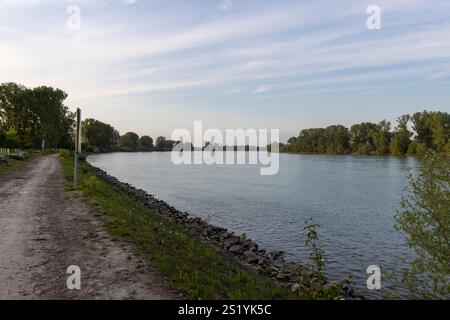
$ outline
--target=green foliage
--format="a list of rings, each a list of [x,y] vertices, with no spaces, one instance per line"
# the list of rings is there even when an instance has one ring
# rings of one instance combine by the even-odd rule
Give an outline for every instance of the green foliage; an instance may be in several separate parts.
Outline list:
[[[415,250],[416,256],[410,267],[402,270],[401,283],[409,290],[426,298],[450,298],[450,157],[444,154],[429,153],[423,160],[420,171],[417,176],[410,175],[410,195],[403,198],[401,204],[402,209],[395,216],[397,229],[406,234],[408,246]]]
[[[392,139],[390,143],[390,151],[392,155],[401,156],[405,155],[408,151],[411,142],[410,138],[414,134],[408,130],[408,123],[410,119],[410,115],[404,115],[397,119],[398,124],[392,136]]]
[[[143,136],[139,138],[139,150],[142,151],[153,151],[154,149],[153,139],[151,137],[147,136]]]
[[[368,154],[372,152],[375,148],[373,139],[370,133],[373,131],[377,130],[377,125],[373,123],[367,122],[362,123],[353,125],[350,130],[350,134],[351,140],[352,151],[361,154]]]
[[[63,103],[67,96],[62,90],[56,89],[49,87],[39,87],[32,89],[13,83],[4,83],[0,85],[0,126],[3,138],[0,141],[4,147],[14,147],[10,143],[23,148],[40,148],[42,140],[46,140],[46,145],[51,148],[64,147],[70,146],[72,142],[73,132],[73,115]],[[5,133],[12,132],[9,130],[14,130],[15,134],[14,140],[5,138]]]
[[[323,273],[327,263],[324,251],[319,244],[319,237],[317,229],[321,226],[315,223],[312,217],[309,219],[305,220],[302,237],[305,241],[305,244],[308,249],[309,255],[312,265],[312,271],[299,269],[295,271],[299,277],[298,283],[294,284],[291,289],[295,293],[297,294],[299,299],[312,300],[337,300],[345,297],[345,292],[352,284],[352,278],[348,277],[341,281],[328,282],[327,278]]]
[[[22,168],[26,166],[27,164],[27,162],[18,160],[10,159],[6,162],[8,163],[0,163],[0,176],[3,175],[7,174],[13,171],[14,170]]]
[[[306,129],[301,131],[298,137],[289,139],[289,144],[285,147],[281,149],[290,152],[300,152],[323,153],[342,154],[347,152],[349,148],[349,134],[346,127],[339,125],[333,125],[324,129],[322,128]]]
[[[373,140],[375,147],[375,153],[378,155],[384,155],[389,153],[389,146],[391,137],[391,133],[390,131],[391,125],[389,121],[383,120],[378,124],[376,129],[371,131],[370,134]]]
[[[321,225],[314,223],[313,218],[309,218],[311,219],[305,220],[304,232],[303,236],[305,240],[305,244],[309,250],[309,255],[314,267],[318,271],[323,271],[325,267],[326,263],[325,253],[323,249],[318,245],[318,233],[316,229]]]
[[[159,136],[156,140],[155,146],[158,151],[171,151],[173,148],[175,144],[175,142],[171,140],[167,140],[165,137],[161,136]]]
[[[4,135],[4,145],[2,145],[2,147],[15,148],[20,147],[21,142],[18,134],[16,130],[12,128],[11,128],[5,132]]]
[[[87,118],[82,123],[82,138],[85,149],[90,152],[109,152],[114,150],[119,138],[119,132],[110,125],[102,122],[95,119]]]
[[[122,136],[120,136],[119,141],[119,146],[121,150],[125,151],[129,151],[133,152],[138,150],[139,144],[139,137],[136,133],[132,132],[128,132]]]
[[[139,138],[139,135],[133,132],[128,132],[121,136],[117,130],[113,126],[94,119],[85,119],[82,124],[82,133],[84,149],[89,152],[100,152],[123,151],[127,152],[146,151],[171,151],[175,141],[167,140],[164,137],[158,137],[155,147],[152,137],[146,135]]]
[[[354,153],[364,155],[374,154],[379,155],[385,155],[389,154],[401,156],[406,154],[423,156],[429,150],[443,151],[450,155],[450,114],[441,112],[429,112],[425,111],[416,113],[412,116],[408,115],[403,115],[397,119],[397,125],[392,133],[390,121],[384,120],[376,124],[368,122],[352,125],[350,130],[340,125],[334,125],[324,128],[305,129],[300,132],[298,137],[291,137],[285,145],[280,145],[280,152],[343,154]],[[412,141],[413,133],[409,129],[410,121],[416,134]]]
[[[450,128],[450,114],[442,112],[430,112],[424,111],[413,114],[412,119],[413,127],[417,134],[417,140],[425,145],[427,149],[438,151],[444,151],[449,142]]]

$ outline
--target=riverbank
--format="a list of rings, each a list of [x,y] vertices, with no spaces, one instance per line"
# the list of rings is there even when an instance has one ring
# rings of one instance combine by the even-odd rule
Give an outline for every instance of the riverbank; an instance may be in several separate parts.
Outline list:
[[[160,264],[164,276],[168,277],[181,288],[190,298],[289,299],[295,298],[308,299],[333,299],[351,295],[351,290],[343,291],[342,287],[328,282],[319,274],[306,267],[285,261],[280,252],[267,252],[259,247],[255,242],[242,236],[238,236],[224,228],[214,226],[199,218],[190,217],[187,213],[178,210],[146,193],[118,180],[101,170],[83,162],[80,188],[101,203],[110,213],[114,222],[109,224],[112,233],[140,244],[145,252]],[[67,167],[68,179],[71,179],[71,164],[68,160]],[[130,204],[133,203],[133,210],[125,212]],[[149,235],[148,229],[155,231]],[[154,227],[162,223],[163,227]]]

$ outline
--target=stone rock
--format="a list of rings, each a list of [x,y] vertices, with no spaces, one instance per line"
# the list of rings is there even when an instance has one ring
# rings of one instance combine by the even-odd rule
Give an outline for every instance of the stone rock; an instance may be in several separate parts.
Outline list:
[[[223,239],[227,239],[232,235],[228,232],[226,231],[222,233],[221,236]]]
[[[272,260],[276,260],[276,259],[280,258],[283,253],[284,252],[278,251],[273,251],[268,253],[268,257]]]
[[[299,268],[299,267],[296,263],[290,262],[289,262],[282,265],[280,271],[282,273],[288,274],[292,274],[296,272]]]
[[[273,261],[267,258],[263,258],[258,261],[258,265],[259,265],[265,268],[272,268],[273,266]]]
[[[259,261],[259,257],[253,252],[251,251],[247,251],[243,253],[247,261],[252,264],[257,263]]]
[[[235,245],[231,247],[228,250],[231,252],[236,254],[243,251],[243,247],[240,245]]]
[[[277,280],[284,281],[288,281],[290,279],[290,275],[289,274],[279,273],[276,277]]]
[[[228,249],[229,248],[238,244],[239,244],[239,238],[237,237],[232,237],[232,236],[230,237],[225,240],[224,241],[224,248]]]
[[[248,250],[253,248],[253,251],[256,251],[258,249],[258,245],[253,241],[251,239],[247,239],[242,242],[242,244],[244,247],[244,248]]]

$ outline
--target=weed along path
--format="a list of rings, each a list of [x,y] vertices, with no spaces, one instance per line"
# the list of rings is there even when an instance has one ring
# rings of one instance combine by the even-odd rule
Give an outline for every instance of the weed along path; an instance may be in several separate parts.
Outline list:
[[[169,285],[155,275],[151,265],[128,244],[113,239],[104,229],[103,223],[96,212],[87,205],[80,194],[74,191],[66,192],[62,169],[57,155],[34,158],[26,167],[0,177],[0,299],[174,299],[180,296]]]

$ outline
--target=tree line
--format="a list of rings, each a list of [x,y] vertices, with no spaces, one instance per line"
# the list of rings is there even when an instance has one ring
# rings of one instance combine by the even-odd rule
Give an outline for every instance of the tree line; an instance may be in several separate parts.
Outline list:
[[[21,148],[40,149],[44,140],[46,148],[72,148],[74,144],[75,116],[64,103],[67,97],[66,93],[60,89],[44,86],[33,88],[28,88],[22,85],[10,82],[0,84],[0,148]],[[170,151],[176,143],[161,136],[154,141],[150,136],[145,135],[140,138],[135,132],[128,132],[122,135],[112,126],[95,119],[85,119],[82,124],[83,149],[90,152],[133,151]]]
[[[40,148],[44,139],[45,145],[50,148],[66,148],[73,145],[74,114],[64,104],[67,95],[64,91],[50,87],[42,86],[31,89],[15,83],[4,83],[0,85],[0,148]]]
[[[304,153],[343,154],[380,155],[424,155],[430,150],[450,154],[450,114],[443,112],[433,112],[423,111],[410,115],[406,114],[399,117],[393,131],[389,121],[383,120],[378,123],[365,122],[352,125],[349,129],[341,125],[332,125],[325,128],[315,128],[302,130],[297,137],[290,138],[287,143],[280,146],[281,152]]]
[[[87,118],[82,123],[82,138],[84,151],[93,152],[103,152],[122,151],[126,152],[149,151],[171,151],[176,142],[169,140],[162,136],[157,137],[156,142],[150,136],[146,135],[139,137],[139,135],[133,132],[128,132],[122,135],[111,125],[95,119]]]

